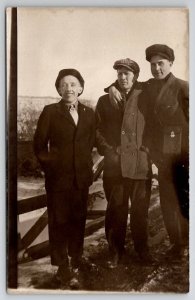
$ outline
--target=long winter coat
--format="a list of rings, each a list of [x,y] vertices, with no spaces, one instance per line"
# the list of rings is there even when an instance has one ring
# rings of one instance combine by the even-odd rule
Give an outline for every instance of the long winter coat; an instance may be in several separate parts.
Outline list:
[[[93,110],[78,102],[78,110],[79,120],[77,126],[75,124],[70,114],[64,104],[62,99],[60,102],[45,106],[39,118],[34,138],[34,151],[45,173],[46,185],[46,189],[49,191],[62,191],[71,187],[76,183],[79,189],[80,188],[88,187],[92,182],[92,161],[91,152],[94,145],[95,137],[95,116]]]

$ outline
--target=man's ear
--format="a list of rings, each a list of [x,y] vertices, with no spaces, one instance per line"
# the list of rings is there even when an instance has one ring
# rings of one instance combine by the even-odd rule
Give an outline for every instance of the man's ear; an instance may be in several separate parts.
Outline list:
[[[138,78],[139,74],[134,74],[134,77],[132,81],[134,83]]]
[[[61,91],[61,90],[58,86],[57,90],[60,96],[62,96]]]
[[[170,66],[174,65],[173,64],[173,61],[170,61]]]
[[[81,94],[83,92],[83,88],[80,86],[78,89],[79,94]]]

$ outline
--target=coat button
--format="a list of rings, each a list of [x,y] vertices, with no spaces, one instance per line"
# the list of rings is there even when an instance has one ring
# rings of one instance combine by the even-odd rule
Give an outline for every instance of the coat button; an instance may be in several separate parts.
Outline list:
[[[135,154],[136,153],[132,152],[132,156],[135,156]]]
[[[136,133],[134,132],[132,132],[132,136],[136,136]]]
[[[130,114],[133,116],[136,114],[133,112]]]
[[[125,131],[120,132],[122,133],[123,136],[125,133]]]

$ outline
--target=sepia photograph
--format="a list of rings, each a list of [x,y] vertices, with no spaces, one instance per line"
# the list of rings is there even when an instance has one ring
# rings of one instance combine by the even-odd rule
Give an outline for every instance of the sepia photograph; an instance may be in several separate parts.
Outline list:
[[[161,293],[185,294],[189,292],[189,105],[189,10],[184,7],[135,7],[7,7],[6,12],[6,41],[7,113],[8,119],[7,138],[7,291],[11,294],[111,294],[115,293],[132,294]]]

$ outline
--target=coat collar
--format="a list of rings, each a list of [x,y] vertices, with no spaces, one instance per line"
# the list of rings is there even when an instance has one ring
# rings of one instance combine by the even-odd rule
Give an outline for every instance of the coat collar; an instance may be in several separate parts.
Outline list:
[[[68,110],[65,106],[63,100],[60,100],[56,105],[56,106],[58,113],[62,115],[70,122],[76,127],[76,126],[73,119],[72,118]],[[79,123],[83,121],[84,118],[85,120],[85,113],[86,109],[85,105],[83,105],[79,100],[78,102],[78,112],[79,118],[77,126],[78,128]]]
[[[136,83],[133,87],[132,91],[128,94],[128,98],[127,99],[125,111],[126,111],[131,107],[137,107],[137,96],[142,92],[142,88],[140,83],[138,82],[136,82]]]
[[[167,79],[162,86],[158,95],[155,102],[155,110],[158,110],[158,106],[159,107],[162,105],[167,105],[167,103],[171,103],[171,99],[177,97],[177,91],[178,87],[177,84],[175,84],[177,81],[175,76],[171,73],[169,77]]]

